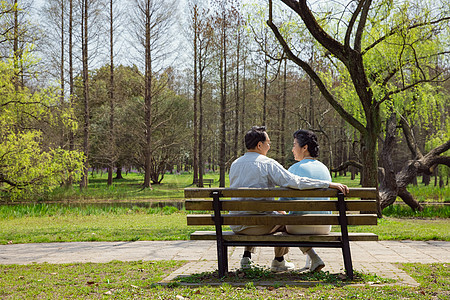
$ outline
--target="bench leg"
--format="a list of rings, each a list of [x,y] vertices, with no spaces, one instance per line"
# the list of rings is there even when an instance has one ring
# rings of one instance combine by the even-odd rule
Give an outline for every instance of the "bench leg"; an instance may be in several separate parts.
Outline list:
[[[348,231],[348,227],[346,212],[346,206],[343,193],[338,192],[338,203],[339,217],[339,221],[341,229],[342,239],[342,250],[344,262],[345,270],[346,268],[346,273],[348,278],[353,279],[353,273],[351,255],[349,243]]]
[[[346,270],[346,274],[348,278],[353,279],[353,271],[351,255],[349,243],[348,239],[347,241],[344,241],[342,250],[344,262],[344,265]]]
[[[218,242],[217,245],[218,262],[218,266],[219,278],[223,278],[228,271],[228,263],[227,250],[227,246],[223,245],[219,245],[222,243]]]

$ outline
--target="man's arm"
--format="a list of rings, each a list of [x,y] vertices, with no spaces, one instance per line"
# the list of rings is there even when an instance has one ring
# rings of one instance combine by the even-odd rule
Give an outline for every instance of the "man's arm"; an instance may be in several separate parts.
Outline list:
[[[345,194],[349,193],[348,192],[348,187],[345,185],[339,183],[335,183],[326,181],[313,179],[305,177],[301,177],[293,174],[287,170],[277,162],[273,159],[272,164],[268,169],[269,174],[274,183],[282,187],[288,187],[298,189],[303,189],[326,188],[331,188],[339,190]]]

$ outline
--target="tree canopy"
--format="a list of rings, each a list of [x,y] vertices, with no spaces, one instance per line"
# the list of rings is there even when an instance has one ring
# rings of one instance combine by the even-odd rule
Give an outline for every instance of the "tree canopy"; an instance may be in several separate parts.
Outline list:
[[[83,157],[82,153],[78,151],[68,151],[43,139],[43,136],[55,126],[77,126],[69,118],[71,111],[57,112],[58,96],[50,90],[45,90],[38,92],[32,92],[26,87],[15,87],[16,73],[12,60],[9,61],[0,61],[0,197],[10,199],[26,198],[31,196],[38,197],[42,192],[51,190],[67,181],[70,177],[75,180],[79,179],[81,165]],[[27,60],[25,55],[23,60]]]

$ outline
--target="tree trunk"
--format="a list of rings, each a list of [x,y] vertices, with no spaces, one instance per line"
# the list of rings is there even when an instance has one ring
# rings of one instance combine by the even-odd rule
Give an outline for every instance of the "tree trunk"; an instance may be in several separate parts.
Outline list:
[[[194,35],[194,41],[193,45],[194,55],[194,75],[193,108],[193,120],[194,126],[193,131],[194,129],[193,135],[194,139],[193,144],[193,184],[197,184],[199,180],[199,176],[198,172],[199,170],[198,155],[198,122],[197,107],[198,103],[197,94],[198,90],[197,73],[197,63],[198,59],[197,50],[197,43],[199,26],[198,23],[198,8],[196,4],[193,9],[194,17],[193,23]]]
[[[242,112],[240,116],[241,116],[241,127],[243,131],[247,130],[245,121],[245,117],[246,109],[245,111],[246,93],[246,60],[244,57],[243,65],[243,69],[242,96]],[[246,147],[244,142],[242,142],[242,153],[245,153],[246,151]]]
[[[113,168],[115,164],[115,138],[114,127],[115,111],[114,90],[115,86],[114,85],[114,45],[113,8],[113,0],[110,0],[110,76],[109,99],[110,103],[109,134],[110,142],[109,140],[110,148],[108,152],[109,153],[108,170],[108,177],[107,184],[108,186],[112,185],[113,179]]]
[[[82,189],[87,188],[88,182],[89,153],[89,111],[89,81],[88,58],[88,0],[83,0],[82,15],[82,62],[83,98],[84,109],[83,140],[83,149],[85,156],[84,166],[80,186]]]
[[[152,158],[151,160],[152,152],[152,117],[151,113],[152,105],[152,69],[151,46],[151,28],[150,19],[151,15],[150,8],[150,4],[147,0],[146,4],[145,13],[146,22],[145,20],[145,56],[144,95],[144,99],[145,103],[144,107],[144,111],[145,134],[145,141],[144,156],[145,154],[144,162],[144,166],[145,170],[143,188],[151,188],[151,172]]]
[[[203,86],[204,88],[203,79],[203,75],[202,60],[200,57],[199,64],[199,118],[199,129],[198,127],[199,133],[198,147],[199,171],[199,187],[203,187],[203,175],[204,171],[203,158]]]
[[[220,172],[219,187],[225,187],[226,156],[226,108],[227,86],[227,51],[226,38],[227,34],[226,27],[226,19],[225,8],[223,8],[222,30],[221,39],[222,44],[221,73],[221,92],[220,125],[220,151],[219,156]]]
[[[282,99],[281,112],[281,131],[280,129],[281,140],[280,145],[281,143],[281,157],[280,161],[281,165],[285,166],[286,164],[286,155],[285,151],[286,147],[285,143],[286,129],[286,116],[287,94],[287,59],[284,59],[283,85]]]
[[[413,209],[416,210],[422,210],[423,208],[413,197],[407,190],[407,185],[413,182],[419,173],[431,174],[437,165],[442,164],[450,166],[450,157],[439,155],[450,149],[450,140],[445,143],[435,148],[425,155],[423,155],[419,152],[417,152],[418,156],[414,160],[410,160],[405,163],[401,171],[397,173],[394,180],[392,179],[393,169],[392,165],[387,164],[391,159],[390,157],[392,150],[388,151],[382,153],[382,161],[384,168],[384,180],[380,182],[380,203],[382,209],[394,203],[395,199],[393,196],[389,197],[385,196],[387,192],[381,193],[386,190],[391,194],[401,197],[403,201]],[[410,134],[409,127],[401,125],[406,137]],[[390,123],[394,124],[390,126],[395,128],[395,116],[393,122],[391,116]],[[392,134],[386,135],[386,140],[388,140]],[[410,144],[410,149],[418,149],[417,147],[413,147]],[[407,143],[412,141],[407,138]],[[392,130],[386,132],[390,133]]]
[[[235,111],[234,138],[233,159],[236,159],[238,156],[238,150],[240,137],[239,135],[240,131],[239,128],[240,128],[239,124],[240,118],[239,114],[240,110],[240,97],[239,88],[240,88],[239,84],[240,80],[239,75],[240,62],[241,32],[240,23],[238,23],[237,41],[236,50],[236,80],[235,103]]]
[[[19,10],[18,5],[18,0],[14,0],[13,15],[13,23],[14,21],[13,28],[13,58],[15,70],[17,72],[14,77],[14,86],[16,91],[18,91],[20,86],[19,81],[20,74],[19,69],[19,44],[18,46],[19,38],[19,33],[18,14]]]
[[[115,179],[123,179],[122,170],[122,166],[120,165],[118,165],[116,169],[116,175]]]
[[[69,33],[68,31],[69,38],[68,45],[69,67],[69,103],[71,110],[74,108],[74,85],[73,62],[73,0],[69,0]],[[68,140],[69,144],[69,151],[74,151],[74,132],[71,126],[69,128]],[[70,186],[73,184],[73,179],[71,175],[68,180],[67,185]]]
[[[390,118],[386,121],[386,135],[381,154],[380,168],[378,173],[380,186],[379,187],[379,192],[382,209],[383,208],[391,204],[395,201],[398,194],[398,188],[395,174],[394,169],[394,165],[392,159],[392,151],[395,146],[396,132],[396,114],[392,113]]]
[[[65,8],[64,1],[62,1],[61,4],[61,32],[60,30],[61,38],[61,42],[60,46],[61,46],[60,68],[60,102],[62,107],[64,107],[65,91],[65,80],[64,76],[65,74],[64,70],[65,70],[64,66],[65,62],[65,48],[65,24],[64,20],[65,20],[64,12]]]

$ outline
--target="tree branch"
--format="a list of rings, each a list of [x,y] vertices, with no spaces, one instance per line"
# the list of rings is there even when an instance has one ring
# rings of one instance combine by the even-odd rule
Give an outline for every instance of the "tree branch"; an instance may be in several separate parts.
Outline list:
[[[364,1],[360,1],[360,5],[364,4],[357,30],[356,32],[354,44],[354,50],[358,52],[361,52],[361,45],[362,37],[367,20],[368,13],[372,2],[371,0],[368,0]]]
[[[377,45],[393,35],[399,32],[400,28],[400,25],[396,27],[391,29],[391,31],[377,40],[366,48],[362,53],[362,56]],[[442,22],[450,20],[450,17],[445,17],[431,22],[417,23],[407,27],[407,30],[409,30],[423,26],[434,25],[439,23]]]
[[[383,98],[378,102],[378,105],[382,104],[384,102],[389,99],[391,95],[397,94],[412,88],[422,83],[427,82],[439,82],[441,83],[447,81],[450,77],[446,78],[442,80],[435,80],[442,74],[437,74],[437,75],[429,79],[421,79],[408,85],[403,87],[396,90],[391,91],[387,92]]]
[[[354,13],[353,13],[349,23],[347,29],[344,41],[344,46],[348,48],[350,47],[350,42],[351,34],[353,30],[354,25],[361,10],[365,2],[364,1],[360,1]]]
[[[360,132],[366,132],[366,127],[357,120],[350,114],[335,100],[333,96],[328,90],[323,82],[317,74],[311,67],[309,64],[302,60],[294,54],[292,52],[289,46],[275,25],[270,18],[267,22],[268,25],[272,30],[278,40],[282,46],[288,58],[302,68],[310,77],[315,83],[325,98],[342,117],[350,124]],[[271,14],[268,15],[271,16]]]
[[[416,159],[420,159],[423,158],[423,155],[418,147],[410,127],[405,117],[401,115],[400,118],[400,124],[402,128],[408,147],[413,155]]]
[[[307,4],[307,0],[301,0],[297,1],[293,0],[280,0],[284,3],[297,13],[301,18],[309,31],[314,38],[325,48],[338,57],[341,61],[346,62],[348,59],[344,45],[337,41],[324,31],[322,27],[318,23],[312,13]]]
[[[352,166],[357,168],[360,170],[362,170],[363,166],[361,163],[353,160],[348,160],[336,168],[331,168],[330,170],[333,172],[338,172],[346,169],[350,166]]]

